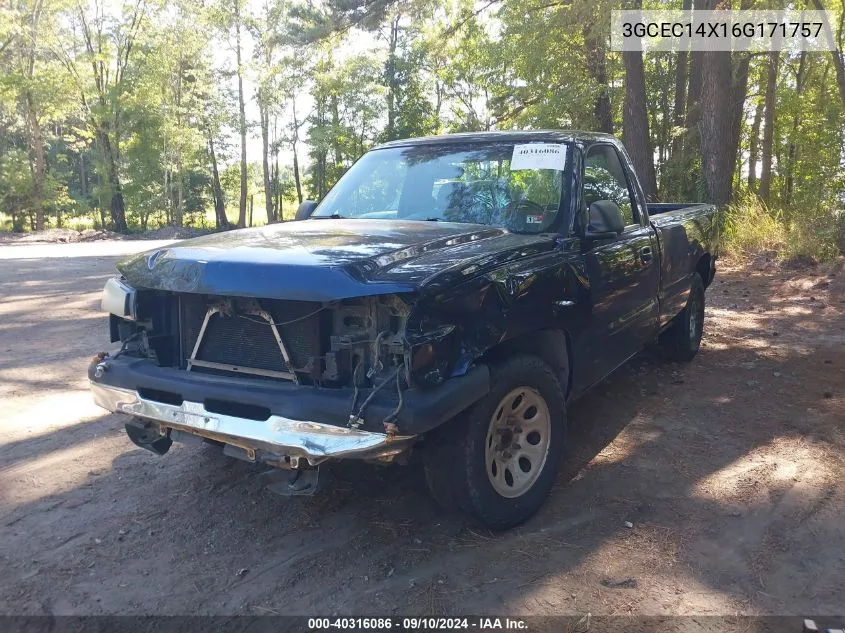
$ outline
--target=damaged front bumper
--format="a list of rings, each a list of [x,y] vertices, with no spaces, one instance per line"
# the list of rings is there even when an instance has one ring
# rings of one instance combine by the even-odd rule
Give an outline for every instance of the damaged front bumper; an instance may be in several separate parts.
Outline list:
[[[157,424],[156,431],[163,437],[168,429],[180,431],[221,442],[244,450],[250,460],[256,460],[256,451],[261,451],[266,462],[277,462],[281,466],[296,466],[296,459],[303,458],[312,466],[331,458],[349,457],[388,461],[408,448],[414,436],[391,435],[306,421],[294,420],[273,414],[264,421],[254,420],[208,411],[202,403],[185,401],[178,405],[158,402],[144,398],[136,391],[103,385],[92,382],[91,387],[96,404],[112,412],[128,414]]]
[[[347,424],[354,397],[352,389],[323,389],[286,382],[231,378],[160,367],[146,359],[123,356],[101,359],[90,366],[88,374],[96,404],[110,411],[145,420],[143,446],[161,452],[149,446],[160,438],[179,439],[179,432],[216,441],[245,451],[247,459],[282,467],[297,467],[297,460],[304,459],[312,466],[333,458],[351,458],[390,461],[409,447],[416,437],[442,424],[470,406],[489,391],[489,370],[481,365],[462,376],[452,378],[435,388],[405,391],[403,407],[396,417],[394,432],[387,433],[381,421],[396,408],[396,403],[377,394],[366,410],[361,428],[352,428]],[[367,398],[368,390],[360,390],[359,401]]]

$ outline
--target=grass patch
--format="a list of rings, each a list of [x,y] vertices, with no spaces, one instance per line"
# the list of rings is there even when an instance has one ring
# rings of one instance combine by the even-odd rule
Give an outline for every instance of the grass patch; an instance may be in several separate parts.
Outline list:
[[[845,212],[831,209],[813,209],[806,207],[799,209],[770,209],[754,195],[746,195],[727,208],[723,236],[723,248],[726,253],[741,258],[748,258],[765,254],[780,262],[801,261],[809,263],[818,263],[832,260],[839,256],[845,243]]]

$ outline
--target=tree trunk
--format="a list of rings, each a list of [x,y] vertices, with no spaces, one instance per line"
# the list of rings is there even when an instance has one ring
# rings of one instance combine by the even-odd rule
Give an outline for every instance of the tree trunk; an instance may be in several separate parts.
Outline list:
[[[708,88],[701,93],[701,149],[703,172],[709,201],[718,205],[724,205],[730,201],[735,153],[732,146],[733,123],[731,115],[732,111],[732,80],[731,53],[726,51],[707,51],[702,54],[702,83]]]
[[[45,226],[44,207],[44,198],[46,165],[41,123],[38,117],[37,106],[28,87],[24,99],[31,151],[34,161],[34,182],[32,203],[36,220],[35,230],[44,230]],[[35,76],[36,47],[38,42],[38,27],[43,4],[39,1],[34,3],[30,16],[26,78],[31,82]]]
[[[176,200],[174,218],[174,222],[175,226],[183,226],[184,220],[184,186],[182,174],[182,164],[181,159],[177,163],[177,185]]]
[[[652,108],[650,112],[651,116],[650,124],[653,130],[652,135],[656,142],[654,144],[657,156],[657,171],[662,175],[665,164],[668,157],[670,142],[671,144],[671,130],[672,124],[668,114],[670,110],[669,100],[671,95],[666,91],[661,91],[659,98],[659,104],[660,111],[657,112]],[[671,72],[671,62],[667,54],[654,60],[657,65],[656,69],[658,73],[664,73],[661,60],[666,60],[666,67],[665,72]]]
[[[28,126],[30,134],[30,146],[34,160],[32,205],[35,215],[35,228],[40,231],[45,229],[44,199],[46,164],[41,125],[37,115],[31,95],[26,96]]]
[[[316,194],[318,200],[322,199],[325,188],[327,161],[327,148],[324,146],[318,146],[314,152],[315,158],[314,175],[313,180],[315,188]],[[315,123],[318,128],[323,128],[326,123],[324,99],[317,99],[315,105]]]
[[[776,102],[776,93],[779,58],[779,51],[769,52],[765,97],[764,127],[762,145],[762,163],[759,195],[767,204],[770,200],[771,194],[772,168],[772,159],[774,136],[774,129]]]
[[[107,220],[102,197],[101,192],[105,191],[106,187],[106,180],[101,169],[95,170],[97,183],[97,187],[95,187],[94,193],[96,196],[96,206],[98,210],[100,218],[100,228],[105,229],[107,226]],[[95,135],[95,145],[102,158],[104,153],[100,145],[100,141],[97,135]]]
[[[241,37],[240,0],[234,0],[235,18],[237,75],[238,79],[239,123],[239,128],[241,145],[240,174],[240,194],[238,227],[244,228],[246,221],[247,199],[247,170],[246,147],[246,135],[247,129],[246,122],[243,80],[243,72],[241,56]]]
[[[650,200],[654,200],[657,192],[653,152],[649,132],[649,123],[646,105],[646,89],[642,53],[638,51],[627,51],[622,54],[625,67],[625,92],[623,122],[623,135],[627,149],[646,196]]]
[[[674,94],[673,117],[672,122],[675,129],[672,141],[672,154],[681,150],[683,136],[677,133],[677,129],[683,126],[684,123],[686,104],[688,52],[684,51],[677,52],[677,63],[675,75],[675,89]]]
[[[837,83],[843,108],[845,108],[845,54],[839,49],[830,51],[834,64]],[[845,15],[845,10],[843,10],[842,15]]]
[[[390,22],[390,30],[388,50],[388,55],[385,67],[385,76],[387,87],[387,126],[385,131],[386,141],[394,140],[397,138],[396,127],[396,113],[398,98],[399,85],[396,75],[396,51],[398,42],[399,26],[399,17],[398,13]]]
[[[798,109],[793,117],[792,128],[787,149],[787,158],[785,162],[786,174],[784,189],[784,201],[785,205],[791,204],[794,185],[794,171],[797,155],[797,149],[796,140],[801,122],[801,114],[802,110]],[[798,69],[796,75],[796,95],[800,99],[804,91],[806,63],[806,51],[802,51],[800,54]]]
[[[738,173],[737,164],[741,164],[740,145],[744,115],[744,107],[747,94],[750,58],[748,54],[739,53],[740,57],[733,70],[731,90],[731,127],[730,148],[733,163],[732,168],[732,181],[734,172]]]
[[[174,216],[174,224],[177,226],[182,226],[184,221],[184,185],[183,162],[183,152],[182,148],[179,144],[175,144],[176,164],[177,191]],[[182,107],[182,79],[185,68],[185,64],[182,50],[180,49],[179,53],[180,55],[176,80],[175,108],[177,129],[182,128],[182,119],[181,115]]]
[[[226,215],[222,187],[220,181],[218,167],[214,145],[213,138],[209,137],[208,142],[209,149],[212,166],[212,188],[214,200],[216,225],[219,229],[227,230],[231,228]]]
[[[303,203],[303,198],[298,159],[297,148],[299,125],[296,113],[296,105],[295,98],[292,102],[292,114],[294,131],[292,143],[293,159],[293,165],[295,184],[297,196],[298,204]]]
[[[296,143],[293,143],[293,167],[296,191],[298,204],[301,204],[303,201],[302,186],[301,187],[300,171],[297,152]]]
[[[101,124],[96,129],[96,137],[101,151],[106,173],[105,178],[109,196],[109,208],[113,230],[125,234],[128,230],[125,215],[125,206],[116,162],[108,129]]]
[[[702,82],[703,62],[703,52],[699,51],[693,51],[690,55],[690,65],[687,97],[685,126],[689,129],[695,128],[700,120],[700,102]]]
[[[327,152],[323,150],[317,152],[316,168],[317,172],[316,175],[317,197],[318,201],[322,199],[325,192],[326,171],[327,163]]]
[[[764,105],[762,101],[758,101],[755,111],[751,132],[749,152],[748,175],[748,188],[752,193],[756,193],[757,179],[757,165],[759,158],[759,139]]]
[[[163,193],[163,204],[166,215],[166,221],[168,225],[172,224],[172,205],[171,188],[170,184],[171,180],[171,173],[169,167],[164,168]]]
[[[267,106],[262,104],[263,99],[259,97],[259,105],[261,125],[262,143],[262,160],[263,182],[265,201],[265,210],[268,223],[274,223],[276,220],[274,216],[273,195],[271,187],[269,156],[269,114],[267,110]]]
[[[689,74],[684,125],[685,131],[682,143],[683,151],[679,161],[681,165],[680,187],[679,196],[687,200],[693,197],[698,200],[698,183],[690,178],[693,173],[694,160],[700,153],[701,142],[699,125],[701,117],[701,110],[700,95],[701,97],[703,55],[702,51],[692,51],[690,55]],[[696,9],[701,9],[700,0],[694,4]]]
[[[84,150],[80,150],[79,153],[80,186],[80,194],[82,199],[86,199],[88,195],[87,186],[87,176],[86,172],[84,154]]]
[[[609,95],[606,50],[602,39],[591,34],[592,28],[589,24],[584,29],[585,46],[586,50],[587,69],[590,75],[597,85],[597,91],[594,104],[594,114],[598,131],[613,134],[613,126],[612,108]]]
[[[284,221],[282,199],[282,194],[280,182],[279,159],[280,146],[276,128],[277,123],[274,116],[274,141],[273,145],[274,163],[274,172],[273,191],[275,195],[275,209],[274,214],[277,221]]]
[[[845,30],[845,6],[840,13],[839,20],[838,31],[836,35],[837,45],[830,52],[835,72],[839,94],[843,107],[845,107],[845,56],[841,47],[841,44]],[[821,0],[813,0],[815,9],[821,11],[826,10]]]
[[[686,50],[682,50],[677,53],[675,76],[673,118],[673,126],[675,129],[671,147],[671,154],[674,155],[682,150],[683,136],[676,131],[684,125],[686,110],[687,84],[687,80],[689,60],[689,55]],[[692,7],[692,0],[683,0],[682,10],[690,10]]]
[[[334,153],[334,158],[335,166],[339,169],[342,165],[342,151],[339,143],[340,135],[340,122],[338,100],[337,95],[332,95],[331,100],[332,128],[333,132],[332,137],[332,142]]]

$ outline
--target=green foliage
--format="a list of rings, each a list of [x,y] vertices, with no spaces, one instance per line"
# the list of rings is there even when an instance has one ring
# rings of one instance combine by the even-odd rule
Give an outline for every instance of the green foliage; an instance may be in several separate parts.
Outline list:
[[[365,54],[352,56],[342,64],[337,64],[328,52],[323,52],[315,67],[314,80],[311,96],[315,105],[313,113],[309,120],[308,140],[313,164],[308,171],[310,194],[317,199],[321,198],[353,162],[374,144],[380,133],[380,114],[383,109],[383,97],[384,89],[380,82],[381,69],[375,57]]]
[[[116,226],[123,206],[127,230],[141,230],[165,224],[212,225],[238,221],[241,131],[237,84],[242,77],[246,102],[247,200],[252,224],[292,217],[300,196],[321,198],[354,161],[378,142],[436,133],[516,128],[622,128],[626,78],[622,55],[609,51],[608,15],[625,4],[618,0],[498,0],[494,2],[410,0],[327,0],[318,4],[301,0],[174,0],[121,0],[111,3],[21,0],[0,11],[0,210],[17,231],[44,226]],[[738,124],[741,134],[733,180],[736,203],[728,215],[727,244],[737,254],[766,248],[785,258],[803,255],[819,259],[831,257],[841,236],[841,210],[845,203],[845,107],[839,95],[831,54],[783,55],[777,74],[770,197],[762,207],[756,196],[761,168],[761,128],[753,123],[765,95],[767,56],[732,56],[735,71],[747,62],[748,80]],[[649,126],[662,198],[700,201],[707,198],[698,123],[685,121],[691,109],[675,112],[675,82],[680,58],[673,54],[644,55]],[[681,0],[644,0],[643,8],[681,7]],[[844,8],[830,5],[837,17]],[[686,79],[692,68],[680,67]]]
[[[725,253],[744,258],[764,253],[779,261],[798,261],[821,262],[836,259],[845,244],[845,213],[818,207],[806,207],[782,210],[767,208],[756,196],[747,194],[728,207],[723,236]]]

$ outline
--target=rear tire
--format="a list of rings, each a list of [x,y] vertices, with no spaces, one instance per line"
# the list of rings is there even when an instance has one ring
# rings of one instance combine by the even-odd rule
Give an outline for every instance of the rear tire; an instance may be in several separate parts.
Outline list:
[[[429,439],[425,460],[426,481],[434,498],[445,507],[465,512],[487,527],[496,530],[504,530],[522,523],[538,511],[548,496],[557,475],[566,440],[565,394],[556,374],[545,362],[533,356],[518,356],[492,368],[491,391],[463,415],[441,426]]]
[[[693,273],[690,292],[686,306],[673,320],[668,329],[660,335],[658,342],[664,357],[671,361],[680,362],[689,362],[695,357],[699,350],[703,332],[705,300],[704,285],[699,273]]]

